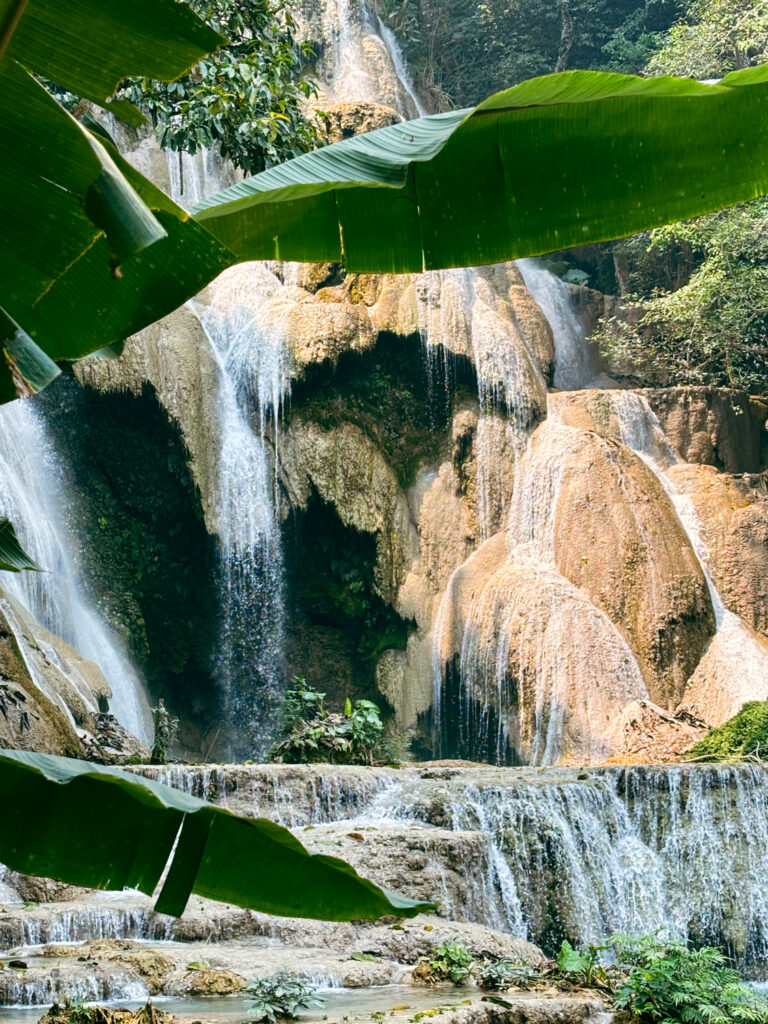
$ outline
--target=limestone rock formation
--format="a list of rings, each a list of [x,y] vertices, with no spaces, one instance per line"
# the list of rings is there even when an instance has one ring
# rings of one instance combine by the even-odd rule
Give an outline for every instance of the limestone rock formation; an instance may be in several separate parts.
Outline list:
[[[188,307],[183,307],[126,341],[119,359],[93,357],[79,361],[75,368],[76,377],[86,387],[98,392],[125,392],[155,398],[179,427],[190,456],[190,470],[201,495],[207,525],[213,531],[217,517],[215,501],[218,462],[214,441],[218,376],[212,347],[199,320]]]
[[[403,121],[396,110],[380,103],[360,102],[338,102],[330,105],[322,111],[329,140],[333,143],[349,137],[379,129]]]
[[[65,696],[40,678],[41,688],[36,685],[19,641],[18,620],[6,598],[0,608],[0,747],[25,749],[74,757],[83,756],[83,747],[65,700]]]
[[[680,464],[670,467],[669,475],[681,492],[689,496],[699,521],[704,542],[710,554],[710,572],[726,606],[760,634],[768,635],[768,498],[762,478],[732,475],[718,471],[713,465]]]
[[[707,387],[649,389],[643,392],[674,448],[686,462],[707,464],[729,473],[760,472],[768,463],[768,435],[765,430],[768,417],[768,405],[765,401],[731,389]]]

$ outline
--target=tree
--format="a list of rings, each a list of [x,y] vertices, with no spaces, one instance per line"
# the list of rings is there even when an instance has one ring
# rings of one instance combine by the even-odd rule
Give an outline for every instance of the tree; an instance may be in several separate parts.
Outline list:
[[[556,3],[537,0],[378,0],[377,9],[385,22],[397,33],[418,85],[440,109],[477,103],[490,93],[536,75],[571,69],[596,69],[638,73],[658,44],[659,34],[669,28],[678,13],[677,0],[560,0]]]
[[[656,229],[649,235],[618,244],[613,250],[629,259],[628,287],[638,311],[633,317],[616,319],[601,325],[598,336],[611,360],[630,365],[649,382],[733,386],[764,394],[768,391],[768,204],[762,199],[692,221]],[[673,26],[661,48],[648,64],[648,72],[691,76],[697,78],[720,78],[737,68],[744,69],[764,61],[768,53],[768,0],[692,0],[684,19]]]
[[[161,145],[174,151],[183,150],[192,153],[218,144],[222,155],[250,175],[315,147],[320,140],[316,126],[304,113],[305,102],[317,93],[313,84],[303,73],[303,60],[311,53],[296,41],[296,26],[287,0],[188,0],[192,9],[228,42],[195,66],[191,72],[172,82],[137,80],[124,87],[120,93],[146,111],[157,126]]]

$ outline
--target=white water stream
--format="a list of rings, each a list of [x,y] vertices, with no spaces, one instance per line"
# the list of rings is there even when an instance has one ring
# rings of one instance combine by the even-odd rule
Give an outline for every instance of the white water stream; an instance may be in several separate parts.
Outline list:
[[[5,590],[23,604],[42,625],[71,644],[84,656],[99,665],[113,692],[109,709],[128,730],[146,742],[150,735],[148,701],[139,674],[114,633],[100,614],[79,568],[77,541],[66,520],[72,505],[68,495],[64,467],[47,435],[45,423],[31,398],[0,407],[0,513],[11,518],[24,549],[45,569],[43,573],[5,573],[2,583]],[[45,679],[35,673],[28,658],[35,681],[44,692],[49,692]],[[69,681],[82,693],[81,681],[74,674]],[[20,628],[17,623],[17,638],[25,650]],[[59,659],[50,648],[47,655],[56,663]],[[13,627],[15,613],[10,610],[10,620]]]

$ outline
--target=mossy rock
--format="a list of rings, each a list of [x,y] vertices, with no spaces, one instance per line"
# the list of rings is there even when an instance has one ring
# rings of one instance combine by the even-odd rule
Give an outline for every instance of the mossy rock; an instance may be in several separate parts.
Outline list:
[[[686,753],[686,759],[693,759],[709,761],[722,761],[749,756],[758,756],[768,753],[768,701],[753,701],[744,704],[739,713],[711,732]]]

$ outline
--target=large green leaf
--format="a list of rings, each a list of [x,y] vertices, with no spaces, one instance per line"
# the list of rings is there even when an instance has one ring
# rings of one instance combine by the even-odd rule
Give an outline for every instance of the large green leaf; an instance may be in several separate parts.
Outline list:
[[[150,895],[157,885],[178,837],[170,868],[156,905],[157,912],[180,915],[191,893],[273,914],[335,920],[374,919],[383,915],[412,916],[432,906],[388,892],[360,876],[344,861],[323,855],[311,855],[288,830],[265,819],[246,819],[156,782],[122,770],[61,757],[17,751],[0,751],[0,802],[3,818],[0,834],[0,862],[24,873],[53,877],[73,884],[106,889],[137,888]]]
[[[186,4],[171,0],[75,0],[0,0],[0,137],[4,144],[0,167],[0,335],[6,359],[0,361],[0,401],[14,397],[13,377],[34,391],[53,377],[52,359],[73,359],[116,341],[180,305],[233,259],[183,212],[123,163],[110,146],[71,117],[36,80],[35,74],[104,106],[125,75],[175,78],[222,41]],[[141,265],[130,266],[141,255]]]
[[[476,108],[394,125],[297,158],[231,187],[197,206],[194,217],[242,259],[343,260],[351,271],[396,272],[490,263],[618,237],[755,198],[768,192],[768,67],[733,73],[714,86],[673,78],[646,79],[601,72],[566,72],[534,79],[491,97]]]
[[[40,571],[40,566],[28,556],[21,546],[14,529],[9,519],[1,516],[0,521],[0,570],[18,572],[25,570],[33,570]]]
[[[179,77],[202,57],[219,46],[223,39],[202,22],[187,4],[168,0],[27,0],[6,52],[7,56],[76,95],[105,106],[123,78],[132,76],[169,80]],[[19,5],[19,0],[0,0],[0,26],[6,24]],[[126,115],[129,104],[113,105],[116,113]]]

